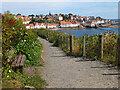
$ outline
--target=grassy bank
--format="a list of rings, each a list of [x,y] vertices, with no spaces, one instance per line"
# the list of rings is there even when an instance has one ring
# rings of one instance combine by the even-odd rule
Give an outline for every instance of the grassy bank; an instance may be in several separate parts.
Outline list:
[[[38,35],[33,32],[28,30],[27,31],[21,19],[21,18],[17,20],[13,17],[15,16],[9,13],[5,13],[4,17],[3,15],[2,18],[2,55],[3,53],[2,62],[2,87],[5,88],[24,88],[24,86],[32,86],[36,88],[41,88],[45,85],[45,81],[42,79],[40,75],[36,75],[36,74],[32,76],[28,74],[24,74],[19,73],[19,70],[14,71],[11,65],[14,60],[15,56],[20,55],[25,55],[24,67],[39,66],[43,66],[43,62],[41,56],[42,45],[38,39]]]

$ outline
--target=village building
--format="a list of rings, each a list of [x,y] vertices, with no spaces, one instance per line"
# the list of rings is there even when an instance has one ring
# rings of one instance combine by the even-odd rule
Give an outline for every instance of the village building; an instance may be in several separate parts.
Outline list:
[[[79,26],[79,23],[75,21],[61,21],[60,24],[61,27],[75,27]]]
[[[54,17],[56,18],[56,19],[60,21],[64,19],[63,18],[61,15],[58,15]]]
[[[37,24],[41,27],[39,28],[43,28],[46,29],[46,24],[44,23],[39,23]]]
[[[48,29],[51,28],[56,28],[57,26],[57,24],[53,23],[47,23],[47,27]]]
[[[30,29],[35,29],[35,25],[33,24],[28,24],[30,25]]]
[[[30,29],[30,25],[28,24],[24,24],[25,27],[26,25],[26,29]]]
[[[35,29],[45,28],[46,30],[46,26],[45,23],[36,23],[35,21],[34,26]]]
[[[19,18],[23,19],[25,18],[21,15],[17,15],[16,18],[19,19]]]
[[[22,19],[24,25],[25,24],[29,24],[30,23],[30,19],[29,21],[26,17],[25,19]]]
[[[84,22],[83,25],[83,26],[88,27],[95,27],[96,25],[96,23],[91,21],[86,21],[88,22]]]

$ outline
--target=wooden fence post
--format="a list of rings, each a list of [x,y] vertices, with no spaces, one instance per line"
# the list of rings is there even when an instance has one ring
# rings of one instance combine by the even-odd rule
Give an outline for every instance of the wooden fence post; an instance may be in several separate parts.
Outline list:
[[[116,52],[117,50],[116,59],[116,63],[118,67],[118,70],[120,70],[120,36],[117,41],[117,48]]]
[[[57,36],[58,42],[58,47],[60,45],[60,41],[59,37],[60,37],[58,32]]]
[[[66,38],[66,47],[68,51],[68,35]]]
[[[53,30],[53,39],[52,39],[54,43],[55,37],[55,35]]]
[[[48,42],[50,39],[50,32],[48,32]]]
[[[73,52],[73,35],[70,35],[70,54],[74,53]]]
[[[99,35],[99,49],[100,47],[99,53],[100,51],[99,59],[102,60],[103,58],[103,35]]]
[[[65,43],[66,45],[65,40],[65,35],[63,35],[63,46],[65,49]]]
[[[51,31],[51,42],[53,39],[53,33]]]
[[[47,35],[46,39],[48,42],[49,35],[48,37],[48,32],[47,30]]]
[[[64,46],[63,39],[63,35],[61,35],[61,40],[62,38],[61,42],[62,40],[62,49],[64,47],[63,44]]]
[[[85,45],[86,47],[85,35],[83,37],[83,56],[86,56],[86,52],[85,47],[86,49]]]
[[[60,45],[62,49],[62,35],[60,35]]]

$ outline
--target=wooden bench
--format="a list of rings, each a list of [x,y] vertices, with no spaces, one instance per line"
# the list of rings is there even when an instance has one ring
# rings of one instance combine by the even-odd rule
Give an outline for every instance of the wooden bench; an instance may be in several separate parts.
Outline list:
[[[23,73],[23,67],[24,63],[25,55],[19,55],[18,57],[17,55],[12,63],[12,65],[11,65],[14,71],[18,71],[16,70],[19,69],[19,72],[22,73]]]

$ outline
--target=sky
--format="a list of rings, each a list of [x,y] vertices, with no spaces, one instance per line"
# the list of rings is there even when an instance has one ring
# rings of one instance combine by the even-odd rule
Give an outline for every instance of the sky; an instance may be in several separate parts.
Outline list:
[[[82,16],[100,16],[107,19],[117,19],[118,17],[118,0],[100,0],[105,2],[101,2],[98,0],[96,3],[95,0],[91,0],[91,1],[88,2],[88,0],[84,0],[84,2],[80,1],[82,0],[77,1],[79,0],[74,0],[74,2],[73,2],[70,0],[63,0],[59,1],[59,0],[58,1],[52,0],[49,2],[48,0],[44,0],[44,2],[40,1],[42,0],[37,1],[39,0],[29,0],[29,3],[28,0],[20,0],[17,2],[14,1],[16,0],[3,0],[2,3],[2,13],[5,13],[3,12],[9,10],[11,13],[16,14],[20,13],[24,15],[35,14],[48,14],[50,12],[53,14],[60,14],[60,13],[64,14],[68,14],[70,13]],[[19,2],[20,1],[22,2]]]
[[[45,1],[41,0],[2,0],[4,2],[83,2],[83,0],[43,0]],[[84,2],[119,2],[119,0],[84,0]],[[0,0],[0,1],[1,1],[1,0]]]

